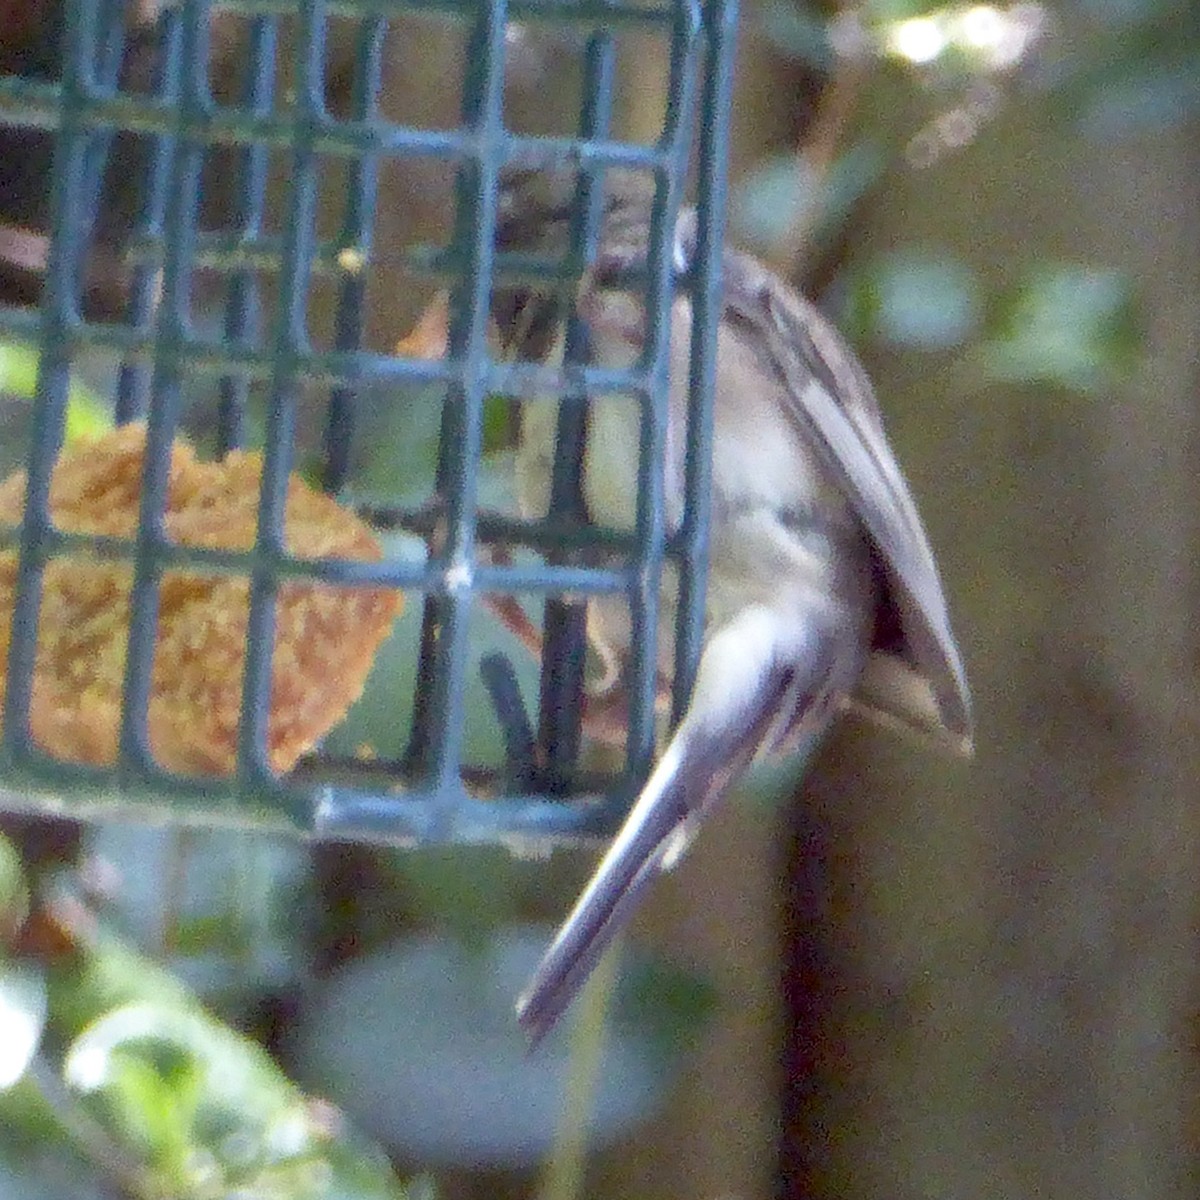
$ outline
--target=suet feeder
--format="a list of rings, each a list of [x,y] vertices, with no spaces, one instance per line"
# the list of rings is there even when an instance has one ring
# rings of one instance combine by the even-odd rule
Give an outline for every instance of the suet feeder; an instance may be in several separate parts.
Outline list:
[[[42,0],[37,18],[54,33],[38,72],[0,75],[0,129],[11,161],[27,162],[20,199],[0,194],[0,226],[41,240],[40,287],[0,294],[0,344],[27,349],[38,366],[21,433],[0,450],[0,625],[5,629],[0,804],[87,818],[117,811],[149,820],[222,821],[373,840],[554,842],[604,834],[617,827],[652,758],[657,704],[657,597],[664,568],[676,572],[683,599],[675,642],[677,691],[685,692],[698,652],[703,589],[707,436],[736,0],[187,0],[151,6],[127,0]],[[615,377],[570,348],[561,366],[497,361],[487,339],[488,304],[497,281],[554,267],[493,252],[497,173],[508,163],[573,165],[580,181],[575,257],[583,263],[596,232],[589,187],[612,165],[644,169],[677,204],[689,177],[700,208],[701,251],[691,277],[672,282],[695,295],[688,519],[669,533],[659,505],[666,361],[641,361]],[[430,162],[443,164],[455,206],[448,241],[411,262],[451,296],[448,352],[438,360],[406,356],[369,341],[365,305],[373,266],[405,248],[382,245],[375,228],[384,172]],[[542,523],[507,518],[481,502],[479,484],[487,406],[496,396],[560,398],[554,507]],[[633,535],[605,544],[573,503],[584,409],[598,391],[617,388],[641,403],[644,495]],[[579,766],[584,604],[600,591],[626,596],[641,651],[629,666],[623,763],[600,776]],[[463,32],[459,120],[449,128],[420,128],[388,119],[380,103],[389,25],[413,11]],[[510,660],[489,657],[483,672],[507,750],[501,765],[469,762],[463,740],[469,614],[485,600],[520,600],[543,640],[538,694],[523,701]],[[428,496],[409,506],[356,492],[350,464],[367,397],[404,396],[403,403],[437,406],[436,466]],[[333,754],[322,736],[366,679],[368,697],[384,667],[366,673],[401,599],[419,630],[411,710],[398,754]],[[535,136],[509,128],[505,108],[506,56],[516,30],[560,27],[578,50],[581,99],[572,136]],[[618,39],[630,28],[661,36],[668,92],[658,135],[643,144],[613,134]],[[100,437],[74,431],[80,363],[99,353],[113,363],[100,406],[116,428]],[[224,22],[236,23],[237,95],[215,88],[212,58]],[[187,395],[199,386],[213,397],[201,448],[185,443]],[[335,295],[330,338],[313,338],[307,309],[317,279]],[[329,102],[330,48],[335,32],[352,70],[344,104]],[[323,395],[312,451],[298,454],[303,392]],[[419,558],[393,552],[395,530],[425,543]],[[109,276],[108,305],[86,300],[96,275]],[[649,275],[662,268],[668,246],[653,245]],[[108,209],[116,177],[124,216]],[[328,234],[331,191],[340,227]],[[209,202],[216,173],[223,203]]]

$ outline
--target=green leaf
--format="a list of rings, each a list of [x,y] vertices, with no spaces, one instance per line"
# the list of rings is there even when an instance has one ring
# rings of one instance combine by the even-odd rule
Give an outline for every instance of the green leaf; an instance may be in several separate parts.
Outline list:
[[[493,394],[487,397],[484,404],[483,421],[482,448],[484,454],[489,455],[501,452],[510,447],[514,440],[512,428],[513,423],[511,417],[512,401],[507,397]]]
[[[1095,391],[1126,375],[1136,361],[1141,343],[1131,286],[1121,273],[1091,266],[1064,264],[1039,270],[1006,299],[995,332],[978,346],[973,358],[986,377],[994,381],[1049,384],[1083,392]]]
[[[102,1056],[86,1042],[68,1058],[66,1069],[68,1081],[78,1086],[83,1072],[102,1069],[104,1078],[81,1090],[102,1094],[105,1123],[114,1128],[121,1143],[149,1165],[173,1190],[187,1187],[184,1172],[191,1140],[191,1122],[194,1108],[195,1086],[179,1086],[180,1081],[196,1074],[195,1067],[181,1049],[146,1039],[143,1044],[117,1047]]]
[[[847,148],[830,166],[823,181],[822,209],[815,233],[822,240],[830,239],[838,233],[860,201],[882,176],[887,160],[883,149],[873,141],[863,140]]]
[[[141,1060],[176,1097],[193,1108],[198,1074],[207,1070],[216,1089],[211,1099],[223,1105],[245,1108],[259,1120],[267,1120],[288,1108],[288,1092],[273,1087],[275,1072],[263,1050],[197,1008],[141,1001],[110,1010],[86,1028],[68,1049],[63,1070],[69,1084],[84,1094],[120,1085],[129,1072],[128,1062]]]
[[[9,342],[0,342],[0,390],[13,395],[27,399],[32,398],[36,389],[38,358],[37,351],[28,346]]]
[[[179,1200],[199,1200],[236,1194],[286,1196],[291,1200],[396,1200],[404,1194],[378,1149],[351,1131],[336,1111],[309,1102],[260,1046],[212,1017],[179,982],[99,929],[50,974],[50,1022],[57,1041],[68,1045],[62,1070],[70,1091],[120,1152],[147,1173],[149,1187]]]
[[[112,416],[106,403],[82,382],[72,378],[68,391],[68,405],[65,436],[68,443],[85,436],[97,437],[113,428]],[[18,397],[32,400],[36,392],[40,356],[36,348],[14,342],[0,342],[0,391]]]
[[[303,1198],[332,1196],[381,1198],[400,1194],[369,1147],[347,1145],[334,1115],[308,1103],[283,1077],[262,1049],[197,1008],[166,1007],[155,1003],[135,1003],[112,1010],[90,1026],[67,1050],[63,1076],[72,1088],[91,1101],[89,1107],[123,1149],[136,1155],[163,1193],[188,1198],[219,1194],[267,1194]]]
[[[983,309],[979,283],[973,271],[957,259],[916,248],[908,248],[878,257],[856,270],[849,281],[849,302],[848,325],[859,332],[897,346],[928,351],[941,351],[960,345],[978,329]]]
[[[1200,109],[1200,6],[1181,0],[1093,0],[1086,6],[1094,24],[1073,41],[1069,53],[1050,65],[1042,82],[1053,101],[1052,116],[1065,117],[1094,137],[1113,138],[1176,125],[1193,118]]]

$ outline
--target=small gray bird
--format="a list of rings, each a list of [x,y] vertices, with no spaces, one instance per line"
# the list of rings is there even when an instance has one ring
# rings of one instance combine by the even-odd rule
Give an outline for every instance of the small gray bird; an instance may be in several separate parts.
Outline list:
[[[620,831],[518,1001],[518,1019],[536,1040],[563,1012],[651,879],[680,859],[707,813],[751,762],[765,754],[808,753],[848,703],[933,735],[960,752],[969,752],[972,734],[968,690],[933,556],[910,493],[886,441],[871,385],[850,350],[827,321],[779,278],[749,256],[729,249],[723,259],[723,302],[717,353],[709,560],[703,651],[689,705]],[[645,267],[653,192],[647,177],[611,168],[606,174],[598,250],[574,297],[596,363],[619,368],[640,361],[645,341],[644,298],[629,274]],[[589,406],[583,491],[591,520],[608,527],[632,528],[637,494],[638,413],[634,402],[618,397],[594,397]],[[503,175],[495,244],[502,250],[565,251],[575,204],[575,179],[569,172],[522,170]],[[548,359],[562,352],[563,301],[527,287],[497,291],[492,314],[508,351]],[[681,289],[672,302],[665,505],[669,529],[681,522],[691,302]],[[556,405],[525,405],[517,463],[519,500],[527,516],[545,515],[553,457]],[[589,638],[616,670],[629,652],[630,627],[624,603],[598,597],[589,603]],[[696,214],[685,210],[674,228],[673,265],[683,274],[696,253]],[[674,616],[674,595],[664,594],[661,609],[666,635]]]

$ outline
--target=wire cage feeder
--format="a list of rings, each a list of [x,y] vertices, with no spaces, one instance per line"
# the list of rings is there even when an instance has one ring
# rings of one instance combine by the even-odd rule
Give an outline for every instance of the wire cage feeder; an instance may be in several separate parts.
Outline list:
[[[10,162],[23,164],[22,197],[0,193],[0,225],[38,227],[46,249],[34,294],[0,291],[0,348],[22,346],[37,358],[36,385],[23,404],[23,437],[0,433],[3,473],[24,472],[21,517],[0,529],[0,563],[12,583],[0,753],[0,805],[86,817],[117,811],[151,820],[222,821],[373,840],[553,842],[607,834],[617,827],[652,760],[658,695],[658,594],[664,568],[676,573],[681,599],[675,639],[675,712],[686,697],[701,637],[709,429],[736,0],[186,0],[154,6],[127,0],[48,0],[30,8],[53,34],[41,69],[0,75],[0,130]],[[679,529],[667,529],[661,503],[668,339],[659,335],[641,362],[617,374],[587,361],[586,336],[571,338],[562,364],[498,361],[486,335],[493,286],[529,266],[493,249],[499,171],[512,163],[571,166],[580,181],[573,253],[583,263],[597,233],[596,184],[612,166],[644,170],[656,183],[658,215],[645,288],[660,313],[683,286],[695,297],[686,515]],[[288,772],[276,772],[266,751],[280,590],[298,584],[399,589],[415,634],[410,706],[396,753],[340,754],[319,741]],[[167,768],[155,754],[148,728],[163,579],[188,571],[245,580],[247,599],[235,756],[227,773],[192,775]],[[81,762],[44,744],[33,721],[51,568],[57,563],[119,563],[130,578],[113,757]],[[405,248],[382,245],[375,225],[386,171],[412,164],[441,165],[453,198],[452,235],[410,262],[451,296],[448,350],[440,359],[409,358],[370,343],[366,307],[373,265]],[[146,423],[133,533],[105,536],[63,529],[51,510],[52,479],[69,434],[79,364],[106,355],[105,402],[114,424]],[[196,387],[211,397],[200,429],[214,460],[246,446],[262,453],[251,545],[220,551],[178,541],[163,531],[173,451]],[[481,501],[480,466],[494,397],[559,398],[552,511],[543,522],[505,517]],[[576,494],[588,403],[618,386],[640,406],[642,494],[633,535],[599,553]],[[636,639],[626,678],[628,723],[622,763],[604,774],[580,764],[586,598],[601,593],[626,596]],[[390,25],[410,14],[456,26],[463,36],[457,122],[443,129],[389,120],[380,107]],[[580,99],[571,136],[520,133],[505,118],[506,57],[517,29],[560,29],[577,55]],[[428,497],[406,505],[355,489],[352,447],[379,396],[434,416],[436,465]],[[283,531],[290,477],[296,470],[382,534],[384,551],[371,562],[290,554]],[[660,131],[645,144],[612,135],[620,37],[628,29],[660,36],[668,85]],[[468,626],[483,597],[519,597],[541,630],[543,654],[528,667],[538,683],[521,689],[510,656],[471,659]],[[464,752],[465,694],[482,673],[504,760],[474,764]],[[674,279],[667,228],[690,175],[700,210],[700,251],[688,278]],[[213,87],[214,34],[236,22],[238,66],[235,94]],[[334,295],[329,339],[312,337],[307,309],[315,278]],[[329,102],[330,46],[335,33],[351,74],[342,103]],[[319,427],[303,462],[297,449],[306,393],[322,393]],[[108,269],[121,278],[106,312],[86,303],[87,279]],[[336,165],[337,229],[325,233],[330,164]],[[393,553],[392,531],[423,541],[422,557]],[[114,176],[124,189],[124,218],[110,213]],[[215,163],[221,177],[222,205],[208,202]],[[389,668],[377,661],[365,688],[368,697]]]

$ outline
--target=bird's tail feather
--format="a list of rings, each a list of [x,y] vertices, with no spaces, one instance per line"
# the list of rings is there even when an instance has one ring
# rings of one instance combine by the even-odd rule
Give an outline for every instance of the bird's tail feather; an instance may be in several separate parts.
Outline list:
[[[717,723],[694,702],[639,796],[627,820],[542,959],[517,1004],[518,1020],[535,1044],[561,1016],[633,910],[646,886],[681,857],[703,817],[752,760],[778,727],[781,715],[798,724],[806,711],[820,714],[816,737],[824,727],[837,647],[817,641],[813,655],[802,658],[803,667],[768,652],[758,665],[757,681],[738,712]]]

